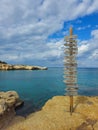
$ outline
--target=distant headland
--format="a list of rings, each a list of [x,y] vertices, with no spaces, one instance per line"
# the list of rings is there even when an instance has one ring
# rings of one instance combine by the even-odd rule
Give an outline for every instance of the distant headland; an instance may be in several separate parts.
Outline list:
[[[24,65],[15,65],[9,64],[3,61],[0,61],[0,70],[47,70],[49,68],[45,67],[38,66]]]

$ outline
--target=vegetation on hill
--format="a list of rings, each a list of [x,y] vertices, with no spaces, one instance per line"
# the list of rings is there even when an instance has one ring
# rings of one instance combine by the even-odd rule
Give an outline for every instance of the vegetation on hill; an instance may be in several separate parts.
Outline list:
[[[8,64],[6,62],[2,61],[0,61],[0,63],[4,64]]]

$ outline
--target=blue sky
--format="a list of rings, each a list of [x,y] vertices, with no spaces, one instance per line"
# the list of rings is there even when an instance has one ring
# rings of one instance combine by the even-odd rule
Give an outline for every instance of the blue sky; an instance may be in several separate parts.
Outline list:
[[[55,67],[63,66],[64,48],[64,36],[69,35],[69,27],[72,26],[74,30],[74,34],[78,35],[77,43],[78,47],[78,54],[77,58],[79,67],[98,67],[98,0],[58,0],[60,1],[54,0],[16,0],[0,0],[0,60],[5,61],[11,64],[23,64],[38,65],[51,67]]]

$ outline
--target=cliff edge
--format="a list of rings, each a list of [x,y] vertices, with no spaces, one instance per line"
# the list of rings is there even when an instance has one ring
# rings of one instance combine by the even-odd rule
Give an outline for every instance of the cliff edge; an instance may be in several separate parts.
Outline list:
[[[6,129],[3,130],[98,130],[98,97],[77,96],[75,97],[74,98],[74,111],[72,115],[70,115],[69,108],[69,97],[67,96],[55,96],[47,102],[46,103],[44,107],[43,107],[41,111],[34,113],[33,113],[26,118],[27,119],[21,119],[23,118],[19,117],[16,116]]]
[[[23,65],[15,65],[7,64],[6,62],[0,61],[0,70],[47,70],[49,68],[45,67],[37,66]]]

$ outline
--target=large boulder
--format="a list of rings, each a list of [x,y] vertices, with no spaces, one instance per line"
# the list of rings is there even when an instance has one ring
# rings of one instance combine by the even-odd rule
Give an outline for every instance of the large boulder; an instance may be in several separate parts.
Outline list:
[[[7,92],[0,92],[0,130],[3,129],[4,129],[5,126],[9,124],[9,123],[15,116],[15,108],[22,104],[24,102],[19,99],[19,95],[14,91],[9,91]]]
[[[8,91],[6,92],[0,92],[0,106],[2,104],[6,104],[8,108],[9,107],[18,106],[16,105],[23,102],[19,99],[19,95],[14,91]]]

